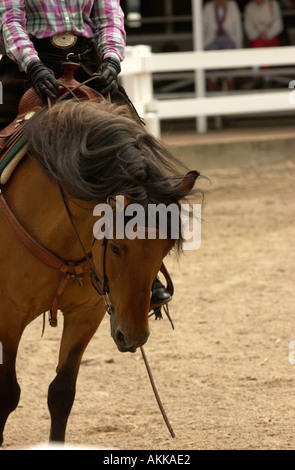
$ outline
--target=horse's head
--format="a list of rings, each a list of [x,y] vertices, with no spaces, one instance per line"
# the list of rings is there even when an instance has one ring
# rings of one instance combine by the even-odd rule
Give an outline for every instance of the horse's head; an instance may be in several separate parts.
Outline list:
[[[122,352],[129,351],[133,352],[147,341],[149,334],[148,315],[150,307],[152,284],[160,268],[164,258],[176,244],[176,239],[172,239],[171,226],[171,216],[177,216],[177,227],[179,227],[180,216],[178,210],[180,206],[176,205],[174,213],[169,213],[170,219],[166,216],[156,223],[154,216],[158,208],[152,204],[147,207],[148,214],[139,204],[130,204],[127,198],[122,196],[108,198],[109,208],[111,215],[106,223],[104,219],[104,231],[100,238],[108,236],[107,248],[102,262],[101,253],[93,248],[93,253],[96,266],[107,283],[111,308],[110,320],[111,324],[111,334],[118,348]],[[198,172],[190,172],[176,185],[175,190],[183,194],[191,191],[198,175]],[[106,211],[105,204],[97,206],[98,210],[95,214],[100,215],[100,209]],[[94,236],[100,235],[94,228]],[[167,225],[171,227],[167,232]],[[101,222],[98,229],[102,228]]]
[[[152,284],[160,268],[163,259],[173,246],[170,240],[161,240],[156,233],[157,239],[129,239],[127,233],[123,239],[113,239],[108,241],[106,250],[105,267],[105,274],[108,282],[109,298],[111,305],[110,323],[111,327],[111,334],[118,348],[122,352],[128,351],[133,352],[147,341],[149,334],[148,315],[150,308],[151,292]],[[97,270],[101,266],[99,250],[94,245],[93,254]]]
[[[195,171],[188,171],[163,146],[159,141],[145,131],[142,125],[129,118],[124,108],[122,111],[107,103],[76,102],[67,102],[55,106],[33,119],[28,128],[29,144],[30,151],[51,176],[60,183],[69,195],[81,200],[96,201],[100,204],[109,206],[114,220],[112,236],[108,237],[103,264],[108,282],[110,300],[112,305],[111,324],[111,333],[120,351],[133,351],[146,342],[149,334],[148,317],[152,284],[160,268],[164,258],[172,248],[181,250],[183,240],[181,230],[176,235],[172,228],[181,224],[180,203],[192,192],[195,181],[200,174]],[[93,260],[99,275],[103,276],[100,243],[93,243]],[[150,210],[160,207],[174,209],[167,216],[166,222],[161,225],[157,214],[150,218]],[[121,205],[117,203],[117,195],[122,195]]]

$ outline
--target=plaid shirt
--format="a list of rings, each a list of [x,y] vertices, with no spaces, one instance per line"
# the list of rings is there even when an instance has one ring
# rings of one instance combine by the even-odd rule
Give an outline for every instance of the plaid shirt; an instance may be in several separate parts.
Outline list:
[[[98,44],[98,49],[102,59],[109,57],[117,58],[122,61],[125,45],[124,15],[120,5],[120,0],[55,0],[51,1],[45,0],[0,0],[0,39],[6,50],[6,54],[18,64],[21,70],[26,71],[28,63],[32,60],[38,59],[38,55],[29,37],[33,36],[39,39],[51,37],[66,32],[71,32],[76,35],[88,38],[96,37]]]

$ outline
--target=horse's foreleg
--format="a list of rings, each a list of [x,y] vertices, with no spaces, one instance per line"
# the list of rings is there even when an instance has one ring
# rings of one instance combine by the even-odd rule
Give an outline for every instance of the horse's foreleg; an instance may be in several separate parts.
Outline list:
[[[1,346],[0,365],[0,445],[2,445],[4,428],[8,417],[11,412],[14,411],[18,404],[20,396],[20,388],[17,382],[15,368],[16,354],[20,336],[12,338],[1,330],[1,341],[0,348]]]
[[[65,315],[64,321],[64,325],[59,358],[59,363],[57,369],[57,375],[49,387],[48,396],[48,405],[51,417],[51,425],[50,440],[63,442],[65,438],[66,427],[68,418],[74,401],[75,395],[76,381],[82,356],[87,345],[97,329],[105,313],[104,308],[93,308],[88,311],[76,311]]]

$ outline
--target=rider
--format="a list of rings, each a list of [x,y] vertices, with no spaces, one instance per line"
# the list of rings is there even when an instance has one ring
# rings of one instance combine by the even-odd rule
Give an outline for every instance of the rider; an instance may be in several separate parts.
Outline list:
[[[97,77],[93,86],[103,95],[116,91],[118,87],[118,75],[121,71],[120,62],[123,60],[126,36],[124,26],[124,15],[120,5],[120,0],[50,0],[0,0],[0,40],[4,47],[5,53],[0,61],[0,79],[3,89],[3,102],[0,106],[0,130],[8,125],[17,115],[19,102],[25,90],[33,86],[36,92],[43,100],[56,98],[58,89],[57,79],[62,75],[63,70],[62,63],[67,59],[79,61],[81,66],[76,72],[76,79],[82,83],[94,73]],[[166,301],[171,297],[157,278],[153,286],[152,301]]]
[[[120,63],[123,58],[125,46],[124,16],[119,0],[54,0],[50,2],[43,0],[0,0],[0,39],[5,49],[5,54],[0,62],[0,78],[3,88],[3,102],[1,106],[0,129],[6,126],[17,114],[17,107],[22,94],[29,86],[33,86],[38,95],[43,99],[56,97],[58,87],[57,80],[62,74],[62,64],[68,55],[72,53],[71,57],[79,58],[88,75],[81,69],[78,73],[76,78],[85,79],[94,73],[98,75],[96,87],[103,95],[117,89],[117,77],[121,70]]]

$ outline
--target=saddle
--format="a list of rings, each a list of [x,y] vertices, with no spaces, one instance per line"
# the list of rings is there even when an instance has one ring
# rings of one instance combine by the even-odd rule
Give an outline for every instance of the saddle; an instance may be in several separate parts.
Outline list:
[[[20,161],[27,152],[27,144],[25,134],[25,128],[28,121],[36,112],[46,106],[46,105],[35,92],[34,88],[30,88],[25,92],[20,101],[18,109],[18,115],[7,127],[0,131],[0,185],[5,184]],[[58,93],[57,102],[66,98],[68,99],[72,97],[100,102],[104,98],[101,94],[88,86],[81,84],[74,79],[74,72],[80,65],[72,62],[66,62],[64,65],[64,74],[58,81],[60,85]]]
[[[18,164],[27,152],[28,147],[25,136],[25,128],[28,121],[36,112],[46,106],[46,105],[35,92],[34,88],[31,88],[25,92],[20,101],[18,109],[18,115],[7,127],[0,131],[0,185],[6,184],[11,175]],[[74,76],[74,72],[80,65],[74,62],[64,62],[64,71],[63,75],[58,81],[60,85],[56,102],[66,99],[75,98],[99,102],[105,99],[101,94],[92,88],[75,80]],[[127,105],[130,113],[130,117],[142,125],[144,124],[126,93],[123,87],[119,85],[119,89],[112,94],[112,100],[118,105]]]

